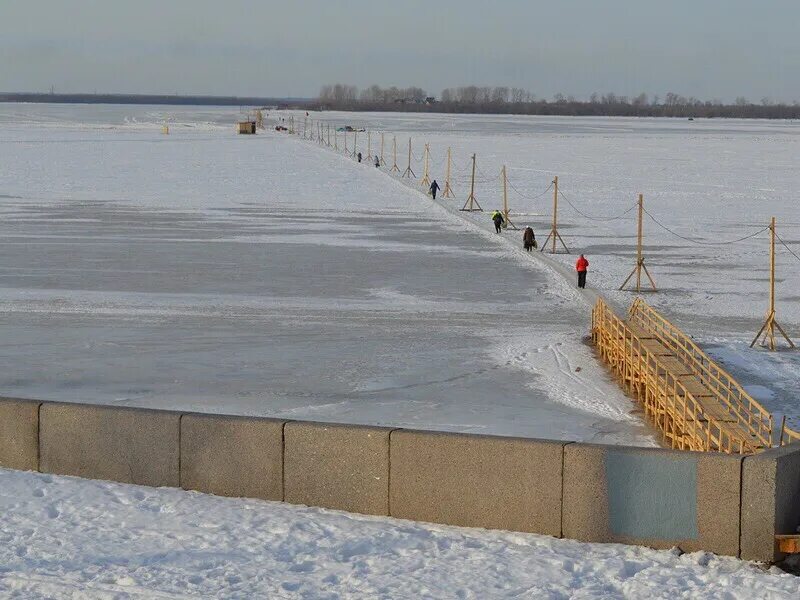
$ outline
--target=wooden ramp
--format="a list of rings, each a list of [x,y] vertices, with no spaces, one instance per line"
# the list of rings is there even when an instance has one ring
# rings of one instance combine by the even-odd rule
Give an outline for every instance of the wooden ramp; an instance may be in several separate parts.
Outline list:
[[[633,303],[627,319],[621,319],[601,298],[592,311],[592,339],[602,360],[610,367],[624,389],[641,403],[647,420],[662,433],[665,443],[675,449],[746,454],[753,454],[770,447],[800,440],[800,434],[781,425],[779,439],[775,440],[773,416],[754,399],[725,371],[705,354],[689,337],[640,299]]]

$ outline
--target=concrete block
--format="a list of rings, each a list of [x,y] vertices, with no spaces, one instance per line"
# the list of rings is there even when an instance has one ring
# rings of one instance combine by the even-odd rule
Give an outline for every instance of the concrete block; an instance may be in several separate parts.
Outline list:
[[[685,452],[657,449],[581,444],[566,445],[564,457],[563,537],[592,542],[612,542],[666,548],[677,546],[686,551],[706,550],[724,555],[737,556],[739,551],[739,518],[741,471],[741,457],[719,454]]]
[[[363,426],[296,422],[289,422],[284,427],[284,498],[286,502],[377,515],[388,515],[389,465],[389,436],[391,429]]]
[[[390,496],[391,515],[400,518],[462,526],[540,533],[559,537],[561,533],[562,458],[564,443],[507,437],[398,430],[391,433],[391,463]]]
[[[184,414],[181,419],[181,467],[180,471],[181,487],[212,494],[235,497],[247,497],[278,501],[283,500],[283,431],[284,421],[249,417],[237,417],[216,415]]]
[[[179,486],[179,424],[180,414],[163,411],[75,404],[43,404],[40,409],[40,468],[42,472],[152,486]]]
[[[741,555],[742,559],[769,562],[780,560],[784,556],[776,551],[775,535],[796,533],[800,523],[800,443],[769,450],[754,456],[745,457],[743,467],[741,521]]]
[[[38,401],[4,398],[0,398],[0,467],[12,469],[36,471],[39,465],[39,407],[42,403]]]

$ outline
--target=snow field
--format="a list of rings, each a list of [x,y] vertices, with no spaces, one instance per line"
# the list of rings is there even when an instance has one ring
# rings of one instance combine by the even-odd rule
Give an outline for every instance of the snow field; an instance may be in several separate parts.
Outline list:
[[[618,545],[587,544],[535,535],[475,530],[356,515],[263,501],[221,498],[166,488],[158,489],[48,475],[0,470],[0,593],[6,597],[67,599],[184,598],[432,598],[651,598],[789,599],[800,595],[800,579],[773,569],[767,571],[749,563],[702,553],[684,554]]]

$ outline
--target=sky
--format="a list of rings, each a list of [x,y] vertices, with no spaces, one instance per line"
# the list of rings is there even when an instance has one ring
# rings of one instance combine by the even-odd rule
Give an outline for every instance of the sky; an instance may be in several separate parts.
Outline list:
[[[628,95],[676,93],[705,99],[800,100],[800,3],[796,0],[469,0],[359,0],[0,0],[0,91],[66,92],[160,93],[314,97],[322,84],[419,86],[436,96],[446,87],[475,84],[526,88],[541,98],[560,93],[586,99],[592,92]]]

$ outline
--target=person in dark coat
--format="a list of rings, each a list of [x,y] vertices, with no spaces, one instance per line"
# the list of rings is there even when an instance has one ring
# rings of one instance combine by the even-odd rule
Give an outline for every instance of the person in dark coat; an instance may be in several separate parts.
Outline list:
[[[376,168],[379,168],[380,166],[380,159],[378,155],[375,155],[374,164]]]
[[[496,233],[502,233],[502,227],[504,219],[502,213],[497,210],[493,212],[492,217],[496,230]]]
[[[362,154],[363,153],[359,152],[357,154],[357,159],[358,163],[361,163],[362,161]]]
[[[523,232],[523,245],[525,250],[529,252],[533,249],[537,247],[535,236],[533,229],[528,225]]]
[[[436,180],[434,179],[430,186],[430,187],[429,191],[431,196],[434,201],[436,199],[436,195],[440,187]]]

